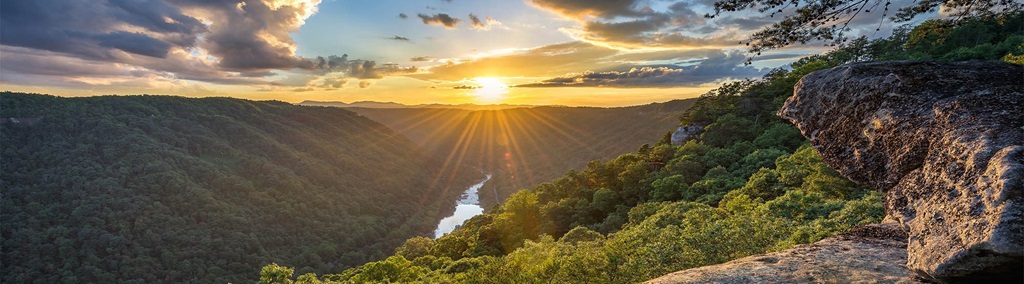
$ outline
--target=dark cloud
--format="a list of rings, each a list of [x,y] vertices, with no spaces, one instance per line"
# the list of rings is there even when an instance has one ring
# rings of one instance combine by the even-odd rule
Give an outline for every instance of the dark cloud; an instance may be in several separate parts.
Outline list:
[[[721,17],[718,21],[721,25],[725,26],[732,25],[744,30],[754,30],[759,29],[768,25],[775,23],[774,19],[769,18],[745,17],[728,16],[726,17]]]
[[[410,58],[410,61],[415,62],[428,62],[433,60],[434,59],[433,57],[425,56],[420,56],[416,57]]]
[[[706,59],[694,66],[679,66],[635,67],[625,71],[616,71],[596,72],[590,71],[579,73],[574,73],[546,80],[536,83],[520,85],[515,87],[555,87],[578,86],[637,87],[662,87],[693,86],[717,81],[729,78],[736,79],[763,75],[766,70],[743,65],[746,59],[746,55],[739,53],[720,53]]]
[[[398,16],[399,18],[405,20],[403,19],[407,19],[410,17],[407,14],[403,13],[399,13]]]
[[[399,41],[410,41],[410,39],[408,38],[395,35],[395,36],[388,38],[387,39]]]
[[[667,48],[716,48],[737,47],[754,33],[795,12],[796,8],[790,7],[774,13],[770,12],[763,13],[753,9],[731,13],[710,19],[703,17],[704,13],[711,11],[716,0],[610,0],[604,1],[582,0],[525,0],[530,4],[579,23],[577,27],[565,30],[574,38],[592,43],[624,49]],[[865,11],[852,20],[844,34],[851,37],[864,35],[871,37],[889,35],[894,26],[884,20],[881,12],[876,5],[869,14]],[[893,11],[904,5],[914,5],[914,1],[897,1],[886,7]],[[845,24],[845,18],[834,23],[841,26]],[[826,42],[813,42],[812,44],[821,45]],[[768,17],[767,13],[773,13],[775,17]]]
[[[454,89],[466,89],[470,90],[475,89],[479,89],[480,87],[481,86],[467,85],[460,85],[452,87]]]
[[[43,54],[35,54],[22,50],[11,48],[4,48],[0,53],[0,69],[5,76],[12,73],[17,73],[33,75],[60,76],[73,76],[81,74],[90,74],[97,77],[105,77],[134,76],[130,70],[125,68],[112,68],[107,64],[103,62],[63,57],[65,56],[47,56]]]
[[[314,12],[317,1],[296,1],[290,5],[281,5],[269,3],[262,0],[246,0],[241,2],[226,0],[175,0],[179,5],[201,12],[206,20],[211,21],[209,28],[210,32],[205,36],[207,40],[200,44],[208,53],[219,58],[220,67],[231,70],[276,69],[312,69],[312,60],[295,56],[294,51],[296,46],[290,35]]]
[[[469,14],[468,17],[470,20],[473,27],[477,29],[488,29],[487,23],[482,20],[477,16],[473,14]]]
[[[444,26],[447,29],[454,29],[461,21],[460,19],[451,17],[448,14],[442,13],[432,15],[422,14],[417,14],[424,24]]]
[[[406,72],[416,72],[416,68],[403,68],[389,65],[379,66],[373,61],[353,60],[337,56],[307,58],[295,55],[296,45],[291,36],[316,10],[319,0],[300,0],[285,2],[265,0],[35,0],[33,1],[0,1],[0,44],[3,48],[5,76],[33,81],[51,80],[39,76],[95,77],[122,76],[144,73],[169,80],[189,80],[225,84],[271,85],[275,83],[261,78],[275,75],[274,70],[292,70],[314,74],[341,73],[336,75],[357,78],[373,78]],[[57,63],[46,57],[57,58],[69,63],[51,71],[41,70]],[[9,65],[8,62],[35,62],[41,65],[22,67]],[[409,40],[395,35],[394,40]],[[113,73],[103,70],[121,70]],[[16,72],[25,76],[12,76]],[[121,71],[131,69],[131,74]]]
[[[326,58],[320,57],[316,59],[315,68],[324,74],[329,73],[342,73],[351,78],[366,79],[377,79],[382,78],[387,75],[396,75],[413,73],[418,72],[418,68],[414,67],[402,67],[396,64],[384,64],[378,67],[376,61],[362,60],[349,60],[347,54],[340,56],[329,56]]]
[[[358,84],[359,88],[367,88],[371,86],[372,86],[373,82],[371,81],[365,80],[361,80]]]
[[[40,0],[38,1],[4,1],[0,3],[0,44],[65,53],[88,59],[109,60],[117,57],[115,50],[147,56],[160,57],[166,56],[166,52],[172,44],[190,48],[195,44],[196,33],[204,31],[205,27],[199,20],[184,14],[179,8],[168,5],[161,0],[119,1],[74,1]],[[116,29],[121,26],[129,26],[155,34],[165,39],[156,38],[138,33],[130,33]]]
[[[163,41],[138,33],[121,32],[119,31],[95,36],[99,46],[119,49],[126,52],[153,57],[165,58],[171,46],[170,43]]]
[[[617,61],[630,62],[666,61],[682,59],[692,59],[697,58],[701,59],[710,57],[721,53],[721,51],[717,49],[699,49],[677,50],[662,50],[647,52],[618,54],[609,58],[609,60]]]

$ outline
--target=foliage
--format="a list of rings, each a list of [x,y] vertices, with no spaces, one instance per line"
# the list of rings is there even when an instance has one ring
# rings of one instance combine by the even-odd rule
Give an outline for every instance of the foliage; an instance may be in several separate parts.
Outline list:
[[[2,118],[42,118],[35,124],[0,124],[0,187],[2,191],[2,283],[54,283],[255,282],[259,266],[273,262],[296,268],[297,273],[337,271],[364,262],[381,259],[408,237],[429,233],[459,193],[443,183],[434,184],[442,162],[417,151],[415,145],[377,123],[342,109],[301,107],[279,102],[259,102],[221,98],[193,99],[159,96],[68,98],[2,92],[0,100]],[[292,269],[273,267],[263,273],[271,283],[292,276]],[[450,187],[461,188],[479,175],[459,176]]]
[[[884,214],[881,193],[857,186],[827,166],[795,128],[774,115],[799,79],[810,72],[854,61],[921,57],[952,60],[965,58],[963,50],[987,50],[984,46],[1014,41],[1024,30],[1008,22],[984,21],[944,30],[932,30],[933,22],[875,41],[864,40],[824,54],[807,57],[792,64],[791,69],[770,71],[763,79],[730,83],[702,97],[681,118],[682,123],[708,126],[700,138],[682,145],[656,144],[605,162],[591,162],[582,171],[570,171],[559,178],[513,195],[503,206],[474,218],[450,234],[434,240],[411,239],[395,257],[416,257],[408,269],[420,273],[413,283],[636,283],[677,270],[719,263],[746,256],[784,249],[794,245],[813,242],[860,225],[880,222]],[[362,282],[360,267],[325,277],[346,283]],[[969,37],[966,30],[995,31],[989,36]],[[1000,52],[988,52],[980,59],[997,60],[1007,55]],[[936,43],[937,38],[957,39]],[[1020,13],[1005,18],[1021,19]],[[409,251],[428,251],[427,256]]]
[[[849,38],[843,35],[849,30],[848,26],[857,16],[866,17],[873,11],[883,17],[879,21],[879,28],[886,15],[890,15],[890,6],[901,1],[883,0],[838,0],[830,1],[808,0],[719,0],[714,3],[715,12],[705,16],[710,18],[743,11],[755,11],[771,18],[777,15],[782,16],[780,20],[752,35],[747,43],[750,52],[759,55],[762,51],[785,47],[794,44],[805,44],[812,41],[821,40],[837,45],[846,43]],[[1024,3],[1013,0],[917,0],[904,7],[899,8],[891,19],[897,22],[909,22],[919,15],[934,12],[942,8],[942,13],[952,17],[952,21],[943,21],[944,25],[952,27],[973,21],[1006,20],[1005,15],[1024,11]]]

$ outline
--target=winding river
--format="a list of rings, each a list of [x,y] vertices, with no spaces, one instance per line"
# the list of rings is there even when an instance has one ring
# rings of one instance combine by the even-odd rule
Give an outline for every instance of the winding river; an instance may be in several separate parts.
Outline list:
[[[491,179],[492,174],[486,174],[486,178],[478,183],[467,188],[463,193],[457,202],[457,206],[455,211],[452,215],[445,218],[440,221],[434,234],[436,239],[452,231],[464,222],[472,217],[483,213],[483,209],[479,203],[479,196],[478,191],[485,183]]]

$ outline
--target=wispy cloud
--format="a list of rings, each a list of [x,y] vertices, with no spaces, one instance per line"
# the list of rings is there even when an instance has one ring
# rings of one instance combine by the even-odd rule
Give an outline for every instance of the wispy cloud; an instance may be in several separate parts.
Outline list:
[[[743,65],[747,57],[740,53],[719,53],[712,57],[701,60],[699,64],[692,66],[633,67],[627,71],[608,71],[600,72],[590,71],[569,74],[535,83],[519,85],[515,87],[563,87],[596,86],[623,87],[666,87],[693,86],[728,79],[738,79],[763,75],[767,70]]]

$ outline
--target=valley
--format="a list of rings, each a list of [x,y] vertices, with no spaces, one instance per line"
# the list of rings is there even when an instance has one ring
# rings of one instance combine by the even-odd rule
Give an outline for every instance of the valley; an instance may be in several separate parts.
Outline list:
[[[634,151],[643,145],[658,141],[675,129],[680,115],[693,105],[695,99],[688,99],[637,106],[609,108],[544,106],[515,108],[496,110],[471,110],[451,108],[346,108],[383,124],[407,137],[425,151],[445,160],[447,166],[471,166],[494,174],[493,180],[480,192],[482,205],[487,209],[492,208],[520,189],[528,188],[553,179],[570,170],[580,170],[591,161],[611,159],[623,153]]]

